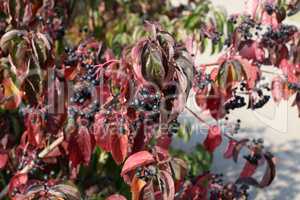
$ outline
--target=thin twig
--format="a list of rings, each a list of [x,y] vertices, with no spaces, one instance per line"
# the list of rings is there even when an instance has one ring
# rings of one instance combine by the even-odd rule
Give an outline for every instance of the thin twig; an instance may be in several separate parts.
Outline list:
[[[38,158],[41,159],[48,155],[48,154],[63,142],[64,138],[64,136],[61,136],[55,140],[48,146],[44,149],[38,154]],[[34,160],[33,160],[27,164],[24,168],[16,173],[17,174],[28,173],[34,166]],[[0,193],[0,199],[2,199],[7,195],[9,186],[8,184]]]
[[[205,125],[209,126],[209,124],[203,119],[199,116],[193,111],[188,107],[186,106],[184,107],[195,117],[200,121],[204,123]]]

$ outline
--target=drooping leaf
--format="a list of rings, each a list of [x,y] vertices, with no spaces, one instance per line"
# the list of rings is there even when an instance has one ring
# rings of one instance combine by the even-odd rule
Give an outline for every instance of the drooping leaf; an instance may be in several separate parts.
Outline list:
[[[240,174],[240,178],[249,177],[251,177],[255,172],[257,168],[257,165],[249,162],[250,161],[246,161],[246,162]]]
[[[85,126],[80,126],[78,131],[78,135],[77,139],[78,147],[79,148],[82,155],[83,160],[82,162],[87,165],[88,165],[90,161],[93,148],[92,145],[91,136],[87,127]]]
[[[237,162],[239,154],[241,150],[249,141],[249,139],[243,139],[239,141],[235,144],[235,145],[233,149],[233,158],[234,162]]]
[[[124,161],[127,156],[128,148],[128,137],[126,134],[122,135],[117,133],[114,133],[110,135],[110,141],[111,153],[113,158],[118,165],[119,165]]]
[[[147,151],[140,151],[128,157],[124,164],[121,172],[121,176],[123,176],[127,173],[131,171],[136,169],[138,167],[147,165],[155,162],[155,160],[152,154]]]
[[[0,169],[2,169],[6,166],[8,159],[8,154],[5,152],[0,152]]]
[[[142,55],[142,73],[145,79],[151,82],[155,83],[161,86],[166,75],[166,72],[163,65],[163,60],[162,55],[158,48],[146,45],[146,47],[143,52]]]
[[[9,190],[11,193],[14,189],[19,187],[27,183],[28,179],[28,175],[25,173],[19,173],[15,175],[14,175],[11,179],[9,183]]]
[[[108,130],[106,129],[105,122],[105,114],[103,113],[97,113],[95,117],[95,122],[93,126],[93,131],[95,137],[96,143],[99,147],[105,151],[110,152],[111,150],[110,142],[107,142],[110,140],[110,136]]]
[[[0,42],[0,48],[5,52],[7,52],[9,47],[10,41],[14,40],[15,39],[20,37],[26,33],[26,32],[21,30],[17,30],[13,29],[15,30],[11,30],[7,32],[1,37]]]
[[[143,188],[141,192],[142,195],[141,195],[140,199],[147,200],[155,200],[155,192],[154,190],[153,181],[151,181],[147,183]]]
[[[270,185],[273,181],[275,177],[276,173],[275,159],[274,157],[271,153],[267,152],[264,155],[265,160],[266,158],[267,164],[264,176],[263,177],[259,183],[256,179],[255,179],[251,177],[241,177],[235,182],[238,184],[246,184],[261,188],[264,188]]]
[[[219,126],[214,125],[209,127],[207,136],[203,144],[205,149],[211,153],[213,153],[215,150],[222,142],[221,130]]]
[[[228,159],[232,157],[233,155],[234,148],[237,143],[235,140],[229,140],[229,141],[225,150],[223,154],[224,158]]]
[[[173,158],[170,163],[171,168],[173,176],[174,176],[176,180],[183,180],[186,175],[188,170],[188,166],[182,159],[178,158]]]
[[[175,187],[173,179],[171,175],[171,174],[166,171],[161,171],[160,176],[160,177],[163,181],[163,187],[162,185],[163,190],[161,191],[162,193],[163,200],[167,200],[174,199],[175,195]]]

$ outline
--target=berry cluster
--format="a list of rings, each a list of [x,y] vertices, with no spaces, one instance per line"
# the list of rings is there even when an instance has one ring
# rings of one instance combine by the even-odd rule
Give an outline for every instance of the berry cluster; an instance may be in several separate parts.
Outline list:
[[[78,89],[80,90],[75,91],[73,97],[71,97],[70,102],[73,103],[80,104],[84,103],[87,99],[91,98],[91,92],[89,88],[88,87],[84,87],[82,88]]]
[[[136,97],[130,105],[137,109],[141,111],[152,111],[156,112],[159,111],[161,96],[159,92],[153,92],[150,90],[146,88],[142,88],[139,92]]]
[[[241,35],[244,40],[248,40],[252,39],[253,36],[252,31],[253,28],[257,28],[255,27],[257,26],[254,20],[249,17],[251,16],[246,16],[248,17],[245,17],[241,23],[237,28],[237,30]]]
[[[281,26],[277,29],[273,29],[270,27],[268,27],[266,32],[262,35],[262,43],[267,46],[270,47],[271,47],[277,44],[278,43],[285,43],[289,41],[294,34],[298,31],[296,26],[290,25],[279,25]]]
[[[85,68],[86,69],[86,73],[82,75],[80,79],[83,81],[86,81],[90,83],[94,86],[95,86],[99,85],[100,81],[98,80],[96,75],[95,72],[96,71],[94,66],[90,64],[82,64],[81,66]]]
[[[80,116],[85,118],[91,121],[94,119],[94,115],[100,110],[99,104],[96,100],[95,102],[91,103],[86,109],[82,110],[74,106],[68,108],[68,116],[74,118],[77,116]]]
[[[135,175],[139,178],[145,180],[145,181],[150,180],[157,175],[157,168],[156,170],[155,166],[151,165],[150,166],[142,168],[143,167],[138,167],[136,170],[136,171]]]
[[[270,99],[270,96],[268,95],[261,95],[259,100],[255,103],[251,105],[251,108],[254,109],[262,108]]]
[[[227,112],[227,113],[231,110],[233,110],[237,108],[240,108],[246,105],[245,98],[241,96],[235,95],[234,97],[225,103],[225,109]]]

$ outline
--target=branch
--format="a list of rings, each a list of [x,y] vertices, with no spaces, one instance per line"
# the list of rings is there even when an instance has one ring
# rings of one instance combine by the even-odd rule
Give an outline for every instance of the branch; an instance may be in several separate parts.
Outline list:
[[[186,106],[184,107],[195,117],[201,122],[202,122],[206,125],[209,126],[209,124],[203,119],[199,116],[193,111],[188,107]]]
[[[44,149],[38,154],[38,158],[41,159],[48,155],[48,154],[63,142],[64,138],[64,136],[61,136],[55,140],[48,146]],[[31,162],[26,165],[23,169],[16,173],[16,174],[21,173],[28,173],[34,166],[34,160],[31,161]],[[9,186],[8,184],[0,193],[0,199],[2,199],[7,195]]]

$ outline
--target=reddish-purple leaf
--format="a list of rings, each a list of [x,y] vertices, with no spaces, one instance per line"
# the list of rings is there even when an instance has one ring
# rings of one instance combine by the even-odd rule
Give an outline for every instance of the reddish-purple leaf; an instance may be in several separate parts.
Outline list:
[[[240,47],[239,48],[239,54],[244,58],[250,60],[259,61],[257,62],[262,62],[264,60],[265,56],[264,50],[261,47],[260,48],[258,43],[254,41],[249,41],[242,43]]]
[[[97,113],[95,117],[95,122],[93,126],[94,136],[95,136],[96,144],[105,151],[110,152],[111,150],[110,144],[109,139],[110,141],[110,136],[107,130],[106,131],[105,122],[105,114],[103,113]]]
[[[251,177],[240,177],[236,182],[236,183],[241,184],[243,183],[246,184],[261,188],[264,188],[268,186],[272,183],[274,179],[276,174],[275,159],[271,153],[268,152],[264,154],[264,158],[266,159],[267,163],[267,167],[264,175],[261,181],[259,182],[255,179]]]
[[[155,200],[156,198],[155,199],[155,194],[153,185],[153,181],[151,181],[147,183],[143,188],[141,192],[141,194],[140,199],[147,200]]]
[[[213,153],[215,150],[222,142],[221,130],[219,126],[215,125],[209,127],[207,136],[203,144],[205,149],[211,153]]]
[[[257,168],[257,165],[255,164],[253,164],[248,161],[247,160],[240,174],[240,178],[249,177],[251,177],[255,172]]]
[[[249,139],[243,139],[239,141],[238,141],[234,147],[233,152],[233,159],[236,163],[237,162],[239,154],[242,148],[248,143]]]
[[[141,58],[143,49],[146,43],[145,39],[144,41],[139,42],[133,49],[132,47],[131,56],[134,62],[133,66],[134,72],[136,78],[140,83],[144,83],[147,82],[144,78],[142,72],[142,67]]]
[[[11,179],[9,183],[9,192],[11,193],[14,189],[19,187],[27,183],[28,179],[28,175],[24,173],[19,173],[15,175],[14,175]]]
[[[169,173],[165,171],[161,171],[161,174],[160,174],[162,181],[163,179],[164,185],[162,193],[163,200],[169,200],[174,199],[175,193],[175,187],[173,179],[170,173]]]
[[[126,134],[122,135],[118,133],[112,133],[114,134],[110,135],[110,139],[111,153],[113,158],[118,165],[120,165],[125,159],[127,155],[128,149],[128,137]]]
[[[8,159],[8,154],[5,152],[0,152],[0,169],[2,169],[6,166]]]
[[[267,168],[264,175],[262,180],[260,184],[261,189],[262,188],[266,187],[270,185],[274,179],[276,175],[276,167],[275,165],[276,161],[274,156],[269,152],[268,152],[264,154],[264,158],[266,159],[267,163]]]
[[[83,158],[82,159],[81,151],[78,147],[77,138],[76,140],[75,136],[71,136],[70,140],[68,142],[68,147],[69,159],[71,162],[73,168],[76,168],[78,164],[80,164]]]
[[[142,151],[135,153],[128,157],[128,158],[125,162],[122,169],[121,176],[123,176],[127,173],[131,171],[136,169],[138,167],[147,165],[155,162],[155,160],[152,154],[147,151]]]
[[[223,154],[224,158],[228,159],[232,157],[233,156],[233,152],[234,148],[237,143],[235,140],[229,140],[228,144]]]
[[[86,126],[82,126],[79,128],[77,140],[78,148],[79,148],[82,155],[83,161],[81,161],[85,164],[89,164],[92,152],[92,145],[91,136]]]

